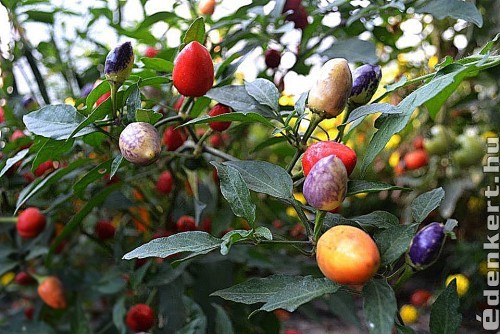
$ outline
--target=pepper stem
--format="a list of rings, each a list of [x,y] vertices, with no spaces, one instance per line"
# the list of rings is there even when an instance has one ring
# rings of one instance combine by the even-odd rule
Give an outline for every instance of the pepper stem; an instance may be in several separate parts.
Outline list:
[[[316,210],[315,222],[314,229],[314,242],[317,242],[319,238],[322,228],[325,216],[326,216],[326,211],[320,210]]]

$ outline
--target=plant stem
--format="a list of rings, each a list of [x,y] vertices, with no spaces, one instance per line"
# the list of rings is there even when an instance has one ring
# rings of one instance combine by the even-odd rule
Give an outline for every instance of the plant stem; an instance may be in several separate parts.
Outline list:
[[[221,151],[212,147],[206,146],[204,144],[203,148],[203,152],[205,152],[223,159],[229,161],[239,161],[240,159]]]
[[[111,82],[109,82],[111,90],[110,89],[111,94],[110,96],[112,104],[112,114],[113,120],[117,120],[116,119],[118,115],[117,108],[117,93],[118,87],[115,83]]]
[[[396,291],[400,289],[402,285],[412,277],[414,273],[414,271],[409,265],[405,265],[404,268],[405,268],[402,274],[399,278],[397,282],[395,283],[394,290]]]
[[[289,164],[287,168],[287,171],[290,175],[296,163],[300,157],[303,152],[300,148],[297,148],[292,159]]]
[[[0,224],[13,224],[17,223],[17,217],[0,217]]]
[[[302,146],[306,146],[307,145],[307,141],[312,134],[315,129],[320,122],[324,119],[324,116],[321,116],[315,113],[313,113],[312,118],[306,131],[302,137],[301,142]]]
[[[173,116],[162,119],[153,125],[157,128],[165,124],[172,122],[178,121],[182,119],[183,118],[179,115],[174,115],[176,116]]]
[[[319,238],[323,224],[325,216],[326,216],[326,211],[320,210],[316,210],[315,224],[314,227],[314,242],[316,243]]]
[[[194,151],[193,154],[195,157],[202,153],[203,148],[204,144],[203,144],[206,139],[213,133],[213,129],[209,128],[202,136],[197,143]]]
[[[310,226],[309,221],[306,216],[301,207],[300,206],[300,202],[294,199],[290,201],[290,202],[296,211],[305,229],[307,235],[310,239],[313,235],[313,232]]]

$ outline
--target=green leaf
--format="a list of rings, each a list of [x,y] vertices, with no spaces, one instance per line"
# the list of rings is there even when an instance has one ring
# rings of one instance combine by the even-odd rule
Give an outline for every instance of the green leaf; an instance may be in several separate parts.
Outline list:
[[[176,334],[203,334],[207,333],[207,319],[201,307],[191,299],[183,295],[183,302],[188,311],[189,314],[187,318],[190,319],[190,322],[180,329],[174,333]]]
[[[325,294],[336,292],[341,286],[326,278],[314,278],[311,276],[305,276],[299,281],[292,281],[283,286],[281,290],[272,295],[264,305],[258,310],[263,310],[269,312],[278,309],[284,309],[290,312],[295,311],[299,306],[308,302]]]
[[[113,184],[103,189],[98,193],[91,197],[89,201],[66,223],[64,227],[51,244],[47,261],[49,261],[53,253],[58,246],[63,240],[67,239],[70,234],[80,225],[85,217],[96,207],[102,204],[107,198],[111,193],[115,191],[121,187],[121,184]]]
[[[392,84],[385,85],[386,93],[394,91],[401,87],[405,86],[405,85],[408,80],[407,76],[403,75],[400,80]]]
[[[248,113],[233,112],[229,113],[223,114],[217,116],[213,116],[213,117],[206,115],[201,116],[183,124],[183,126],[194,124],[205,124],[216,121],[236,121],[244,123],[253,122],[257,122],[269,127],[274,128],[276,127],[268,119],[264,118],[261,114],[255,113]]]
[[[282,167],[263,161],[249,161],[231,161],[225,162],[222,164],[236,168],[240,173],[249,189],[256,192],[267,194],[271,196],[283,199],[293,199],[293,182],[289,174]]]
[[[388,212],[384,211],[375,211],[368,214],[360,216],[349,218],[349,219],[354,221],[358,223],[362,227],[365,229],[374,229],[372,228],[381,229],[387,229],[399,225],[399,219],[394,215]]]
[[[430,100],[426,101],[425,105],[427,108],[432,119],[434,119],[440,110],[442,106],[451,95],[454,91],[455,92],[461,83],[465,78],[477,75],[476,65],[470,65],[464,69],[464,66],[456,64],[453,64],[440,69],[436,75],[443,75],[447,73],[451,73],[458,72],[454,79],[455,80],[451,83]]]
[[[457,288],[456,279],[453,279],[447,287],[438,297],[432,306],[430,318],[430,327],[431,333],[448,334],[454,334],[458,332],[462,321],[462,316],[459,312],[459,308],[460,304],[457,292]]]
[[[103,119],[110,113],[112,108],[112,104],[110,99],[107,99],[107,100],[103,102],[97,107],[93,110],[91,114],[80,123],[78,125],[71,133],[67,139],[71,139],[83,129],[88,127],[89,125],[95,121]]]
[[[327,49],[321,53],[322,56],[326,56],[331,59],[332,58],[346,58],[349,62],[376,63],[378,60],[375,50],[375,46],[372,42],[366,41],[361,40],[357,38],[348,39],[335,41],[329,49]]]
[[[298,115],[303,115],[305,111],[306,103],[308,95],[308,94],[309,93],[306,92],[302,93],[295,103],[295,104],[294,108]]]
[[[271,232],[269,228],[262,226],[260,226],[256,228],[254,232],[254,236],[261,239],[269,240],[273,240],[272,232]]]
[[[435,0],[426,2],[423,7],[416,8],[415,13],[428,13],[432,15],[438,19],[442,19],[448,17],[465,20],[465,21],[474,23],[477,27],[482,27],[483,23],[483,19],[479,11],[473,3],[460,0]]]
[[[198,17],[190,26],[186,32],[183,38],[183,43],[186,44],[190,43],[192,41],[196,41],[203,45],[205,40],[205,23],[203,18],[202,17]]]
[[[246,304],[252,304],[262,302],[266,303],[276,293],[283,289],[288,283],[297,283],[302,281],[302,277],[298,276],[292,276],[276,274],[277,275],[272,275],[265,278],[252,278],[246,281],[222,290],[215,291],[209,296],[217,296],[234,302]]]
[[[250,192],[246,184],[238,170],[230,166],[226,166],[215,162],[211,163],[216,167],[220,182],[220,188],[223,196],[229,203],[234,214],[247,220],[249,224],[253,227],[255,220],[256,205],[251,201]]]
[[[390,104],[384,103],[377,103],[373,104],[365,105],[359,107],[355,109],[350,113],[348,119],[342,124],[347,124],[352,122],[358,119],[374,113],[397,114],[402,112],[396,108],[396,107]]]
[[[24,12],[24,14],[28,15],[30,21],[35,21],[50,24],[54,24],[54,12],[46,12],[33,10],[29,10]]]
[[[362,292],[363,298],[363,307],[368,329],[373,334],[385,334],[390,333],[394,324],[394,318],[396,314],[397,308],[396,300],[394,292],[390,285],[384,279],[375,279],[377,280],[372,280],[365,285]]]
[[[368,193],[379,192],[389,190],[403,190],[407,191],[411,190],[411,189],[379,182],[372,181],[358,180],[348,180],[348,187],[346,197],[354,195],[360,193]]]
[[[103,81],[100,83],[95,87],[93,89],[86,98],[86,106],[87,111],[93,110],[92,109],[97,100],[104,94],[110,92],[110,86],[108,82],[107,81]],[[109,101],[109,111],[111,108],[111,102]]]
[[[262,78],[259,78],[249,83],[247,81],[245,84],[245,88],[248,94],[251,96],[261,104],[269,106],[273,110],[279,110],[279,97],[280,93],[274,84],[270,81]]]
[[[287,142],[287,138],[284,136],[277,136],[273,137],[270,137],[266,139],[253,148],[254,149],[250,152],[252,153],[261,151],[261,150],[274,145],[282,143]]]
[[[479,53],[481,55],[486,55],[490,53],[490,52],[498,41],[500,40],[500,33],[499,33],[481,49]]]
[[[222,237],[223,242],[222,242],[220,247],[220,251],[222,255],[226,255],[230,252],[229,251],[233,244],[237,243],[244,240],[252,240],[254,231],[252,230],[232,230],[228,232]]]
[[[58,105],[52,105],[46,106],[37,111],[32,112],[24,116],[23,120],[28,130],[37,135],[58,140],[67,139],[78,126],[81,122],[85,121],[85,117],[78,113],[73,106],[65,104]],[[97,129],[92,127],[87,126],[78,132],[76,136],[80,136],[97,131]]]
[[[121,334],[125,334],[127,330],[127,328],[124,321],[127,311],[125,305],[125,297],[123,296],[118,299],[113,308],[112,316],[113,320],[113,323],[117,328]]]
[[[411,206],[411,210],[412,216],[417,223],[421,223],[429,214],[431,212],[439,206],[445,195],[444,189],[440,187],[420,195],[412,201]]]
[[[412,225],[396,225],[388,228],[374,235],[374,237],[379,249],[381,257],[381,266],[387,265],[395,261],[407,251],[413,238],[416,233],[419,224],[414,224]]]
[[[123,161],[123,156],[120,154],[118,154],[113,160],[111,167],[111,170],[109,178],[111,181],[111,179],[116,173],[121,165]]]
[[[128,122],[134,122],[136,119],[136,110],[140,108],[141,108],[141,96],[138,84],[132,85],[130,95],[129,95],[126,101],[126,105],[127,107],[125,117],[126,118]]]
[[[344,290],[339,290],[332,294],[329,301],[329,310],[339,318],[344,320],[354,325],[359,328],[361,328],[361,325],[356,315],[357,311],[356,302],[353,297],[352,294]]]
[[[256,100],[248,94],[244,86],[240,85],[230,85],[226,86],[212,88],[207,92],[206,96],[218,102],[226,105],[230,107],[235,111],[245,114],[250,113],[257,113],[267,118],[276,118],[275,114],[271,112],[268,108],[262,105]]]
[[[166,11],[160,11],[162,12],[157,12],[151,15],[147,15],[142,21],[141,19],[140,23],[135,30],[140,31],[146,30],[154,24],[158,22],[163,21],[167,22],[173,20],[179,20],[179,18],[174,12]]]
[[[17,212],[24,203],[37,194],[51,185],[56,183],[65,176],[70,173],[84,165],[89,163],[89,159],[81,159],[73,162],[68,166],[64,168],[59,169],[48,175],[42,179],[37,179],[30,184],[21,191],[17,200],[15,213]]]
[[[74,184],[73,189],[75,195],[80,198],[83,198],[84,192],[86,190],[87,186],[100,179],[102,179],[105,174],[110,173],[112,160],[110,159],[98,165],[93,168]]]
[[[217,304],[213,303],[211,304],[215,309],[215,333],[233,334],[234,332],[233,326],[229,317],[223,307]]]
[[[18,162],[25,158],[29,151],[29,149],[24,149],[16,153],[16,155],[11,158],[7,159],[6,163],[4,167],[0,172],[0,177],[4,175],[8,170]]]
[[[42,163],[49,160],[56,160],[60,159],[63,155],[71,150],[73,146],[74,140],[64,141],[60,141],[52,139],[41,137],[44,143],[40,149],[39,149],[37,154],[32,164],[32,172]]]
[[[158,257],[164,258],[181,252],[193,252],[197,254],[205,254],[218,248],[222,242],[222,240],[214,237],[205,232],[197,231],[191,231],[189,232],[178,233],[168,237],[155,239],[143,245],[124,255],[123,259],[129,260],[135,258]]]
[[[145,67],[145,68],[156,71],[160,72],[164,72],[167,73],[172,72],[174,66],[172,62],[164,59],[158,58],[154,58],[142,57],[141,60]]]
[[[399,114],[384,114],[377,119],[378,126],[378,130],[371,139],[361,165],[361,172],[365,173],[368,167],[373,161],[378,154],[385,146],[392,136],[404,129],[409,121],[414,110],[439,94],[448,87],[461,80],[468,75],[473,75],[476,71],[475,67],[458,65],[453,67],[453,72],[437,75],[430,81],[414,91],[401,101],[397,107],[402,112]]]
[[[154,110],[144,109],[136,109],[135,114],[135,120],[138,122],[145,122],[153,125],[160,120],[163,116],[161,113],[153,111]]]

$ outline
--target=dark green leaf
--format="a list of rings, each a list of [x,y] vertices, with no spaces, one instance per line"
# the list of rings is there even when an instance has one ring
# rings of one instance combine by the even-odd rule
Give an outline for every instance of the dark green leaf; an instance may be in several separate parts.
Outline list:
[[[124,321],[125,317],[127,311],[125,305],[125,297],[123,296],[124,297],[120,297],[113,307],[113,311],[112,316],[114,325],[116,326],[118,330],[121,334],[125,334],[127,330],[127,328]]]
[[[429,214],[431,212],[439,206],[445,195],[444,189],[440,187],[420,195],[411,202],[411,208],[412,216],[417,223],[421,223]]]
[[[168,11],[164,11],[160,12],[157,12],[153,14],[149,15],[146,16],[140,23],[135,30],[140,31],[146,30],[154,24],[158,22],[163,21],[167,22],[173,20],[179,20],[179,17],[173,12]]]
[[[56,160],[60,159],[63,155],[71,150],[73,146],[74,140],[64,141],[60,141],[52,139],[46,138],[42,138],[46,140],[43,145],[38,152],[32,164],[32,172],[42,163],[49,160]]]
[[[110,99],[107,99],[107,100],[103,102],[97,107],[93,110],[91,114],[80,123],[70,134],[68,139],[71,139],[83,129],[88,127],[92,122],[99,120],[104,119],[106,115],[110,114],[112,108],[112,104]]]
[[[98,180],[103,178],[106,174],[110,173],[112,160],[108,160],[98,165],[93,168],[74,184],[73,189],[76,196],[82,198],[87,187],[89,185]]]
[[[299,276],[292,276],[276,274],[265,278],[252,278],[246,281],[222,290],[219,290],[212,293],[211,296],[217,296],[223,298],[223,299],[245,304],[252,304],[262,302],[267,302],[276,293],[283,289],[288,284],[301,282],[303,278]]]
[[[54,13],[52,12],[45,12],[33,10],[29,10],[24,12],[24,14],[27,14],[30,20],[49,24],[54,24]]]
[[[361,106],[355,109],[350,113],[348,119],[342,124],[347,124],[352,122],[362,117],[372,114],[376,113],[395,114],[402,113],[395,106],[385,103],[377,103]]]
[[[56,183],[65,176],[70,173],[86,164],[90,161],[86,159],[84,159],[73,161],[69,166],[57,170],[42,179],[38,179],[34,181],[21,191],[17,200],[16,207],[16,213],[24,203],[37,194],[51,185]]]
[[[361,40],[356,38],[350,38],[352,39],[339,40],[333,43],[331,47],[320,54],[329,58],[344,58],[351,62],[376,63],[378,60],[375,50],[375,46],[372,42],[366,41]]]
[[[255,219],[255,215],[256,205],[251,201],[250,192],[246,184],[238,170],[230,166],[226,166],[215,162],[211,163],[216,167],[220,182],[220,188],[223,196],[229,203],[234,214],[247,220],[250,225],[253,226]]]
[[[204,254],[218,248],[222,242],[222,240],[214,237],[205,232],[197,231],[191,231],[175,234],[168,237],[155,239],[143,245],[124,255],[123,259],[129,260],[135,258],[158,257],[164,258],[168,256],[182,252],[193,252],[201,254]]]
[[[198,17],[190,26],[186,32],[183,38],[183,43],[186,44],[190,43],[192,41],[196,41],[203,45],[205,40],[205,23],[203,18],[202,17]]]
[[[46,261],[48,261],[53,253],[57,247],[63,240],[67,239],[70,234],[80,225],[85,217],[96,207],[102,204],[111,193],[115,191],[121,187],[121,184],[114,184],[104,188],[98,193],[93,196],[65,225],[61,232],[57,236],[52,243],[50,247],[49,254]]]
[[[500,40],[500,33],[498,33],[495,37],[484,46],[479,53],[481,55],[486,55],[490,53],[490,52],[498,41]]]
[[[144,57],[140,60],[144,63],[145,67],[145,68],[160,72],[166,72],[164,73],[172,72],[173,68],[173,63],[169,61],[159,58],[152,58]]]
[[[230,334],[234,333],[234,331],[233,326],[229,317],[223,307],[217,304],[213,303],[212,304],[213,308],[214,307],[216,312],[215,317],[215,333],[219,333]]]
[[[381,265],[384,266],[390,264],[396,260],[407,251],[414,236],[418,228],[418,224],[411,225],[396,225],[388,228],[374,235],[374,238],[379,248],[381,259]]]
[[[356,307],[356,303],[351,293],[344,290],[339,290],[332,294],[329,301],[329,310],[339,318],[345,320],[345,321],[355,325],[356,327],[360,328],[361,325],[356,315],[357,312]]]
[[[128,122],[133,123],[136,119],[136,110],[140,108],[141,108],[141,96],[139,88],[140,87],[136,84],[132,86],[130,93],[126,101],[126,105],[127,107],[125,116]]]
[[[446,289],[441,293],[433,304],[430,317],[430,327],[431,333],[448,334],[455,334],[459,330],[462,320],[462,316],[459,312],[459,308],[460,304],[457,292],[457,288],[456,279],[453,279]]]
[[[235,111],[245,114],[250,113],[257,113],[267,118],[275,118],[275,116],[267,107],[263,106],[251,96],[247,92],[244,86],[240,85],[230,85],[226,86],[213,88],[207,92],[206,96],[218,102],[226,105],[230,107]]]
[[[381,279],[372,280],[365,285],[362,292],[363,296],[363,307],[368,329],[373,334],[385,334],[390,333],[394,324],[394,318],[396,314],[397,308],[396,300],[394,292],[390,285],[386,281]]]
[[[111,166],[111,170],[109,178],[111,181],[111,179],[116,173],[121,165],[121,164],[123,161],[123,156],[120,154],[114,158]]]
[[[160,120],[163,116],[161,113],[146,109],[136,109],[135,114],[135,121],[140,122],[145,122],[153,125]]]
[[[85,117],[78,113],[73,106],[65,104],[58,105],[52,105],[46,106],[37,111],[32,112],[24,116],[23,120],[28,130],[37,135],[58,140],[67,139],[78,126],[81,122],[85,121]],[[77,133],[77,136],[80,136],[97,131],[94,127],[86,127]]]
[[[100,83],[95,87],[93,89],[89,94],[86,99],[87,113],[91,110],[98,99],[104,94],[108,92],[110,92],[110,86],[108,82],[107,81],[103,81]]]
[[[372,229],[374,228],[379,229],[385,229],[400,225],[399,224],[399,219],[391,213],[384,211],[375,211],[368,214],[360,216],[349,218],[356,222],[365,229]]]
[[[4,175],[8,170],[18,162],[25,158],[29,151],[29,149],[24,149],[16,153],[16,155],[11,158],[7,159],[6,163],[4,167],[0,172],[0,177]]]
[[[290,282],[283,286],[282,289],[272,295],[267,301],[259,310],[263,310],[269,312],[278,309],[284,309],[290,312],[295,311],[299,306],[308,302],[325,294],[336,292],[340,287],[340,285],[326,278],[314,278],[311,276],[305,276],[299,281]]]
[[[274,197],[285,199],[293,199],[293,182],[290,176],[282,167],[263,161],[229,161],[222,164],[231,166],[237,169],[250,190],[257,192],[264,193]]]
[[[261,104],[269,106],[272,110],[279,110],[279,104],[278,102],[280,93],[274,84],[270,80],[259,78],[249,83],[245,83],[245,88],[248,94],[251,96]]]
[[[250,122],[257,122],[272,128],[276,127],[272,123],[261,115],[257,113],[248,113],[232,112],[230,113],[222,114],[217,116],[213,116],[213,117],[206,115],[201,116],[183,124],[183,126],[194,124],[205,124],[216,121],[236,121],[245,123]]]
[[[389,190],[405,190],[409,191],[411,189],[379,182],[372,181],[358,180],[349,180],[348,183],[348,187],[346,197],[354,195],[360,193],[368,193],[379,192]]]
[[[402,112],[399,114],[383,114],[378,120],[378,130],[371,139],[361,165],[361,172],[364,173],[369,165],[370,165],[381,150],[382,150],[393,135],[401,131],[408,123],[414,110],[439,94],[448,87],[454,84],[469,75],[474,75],[477,71],[474,66],[464,66],[458,65],[453,67],[453,70],[449,73],[444,71],[447,67],[443,70],[442,75],[437,75],[430,81],[410,94],[400,102],[397,108]]]
[[[418,13],[428,13],[439,19],[442,19],[448,17],[452,17],[457,19],[461,19],[473,23],[479,27],[482,27],[483,23],[483,19],[478,9],[474,5],[473,3],[460,0],[435,0],[426,2],[424,6],[420,7],[415,10]]]

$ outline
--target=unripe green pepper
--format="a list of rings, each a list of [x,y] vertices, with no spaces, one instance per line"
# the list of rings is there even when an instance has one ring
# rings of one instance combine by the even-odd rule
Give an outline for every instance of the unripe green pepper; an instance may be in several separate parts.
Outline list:
[[[340,114],[344,109],[351,92],[352,86],[352,75],[346,60],[342,58],[334,58],[325,63],[320,70],[320,75],[317,81],[310,90],[308,98],[308,107],[314,112],[326,118],[333,118]]]

